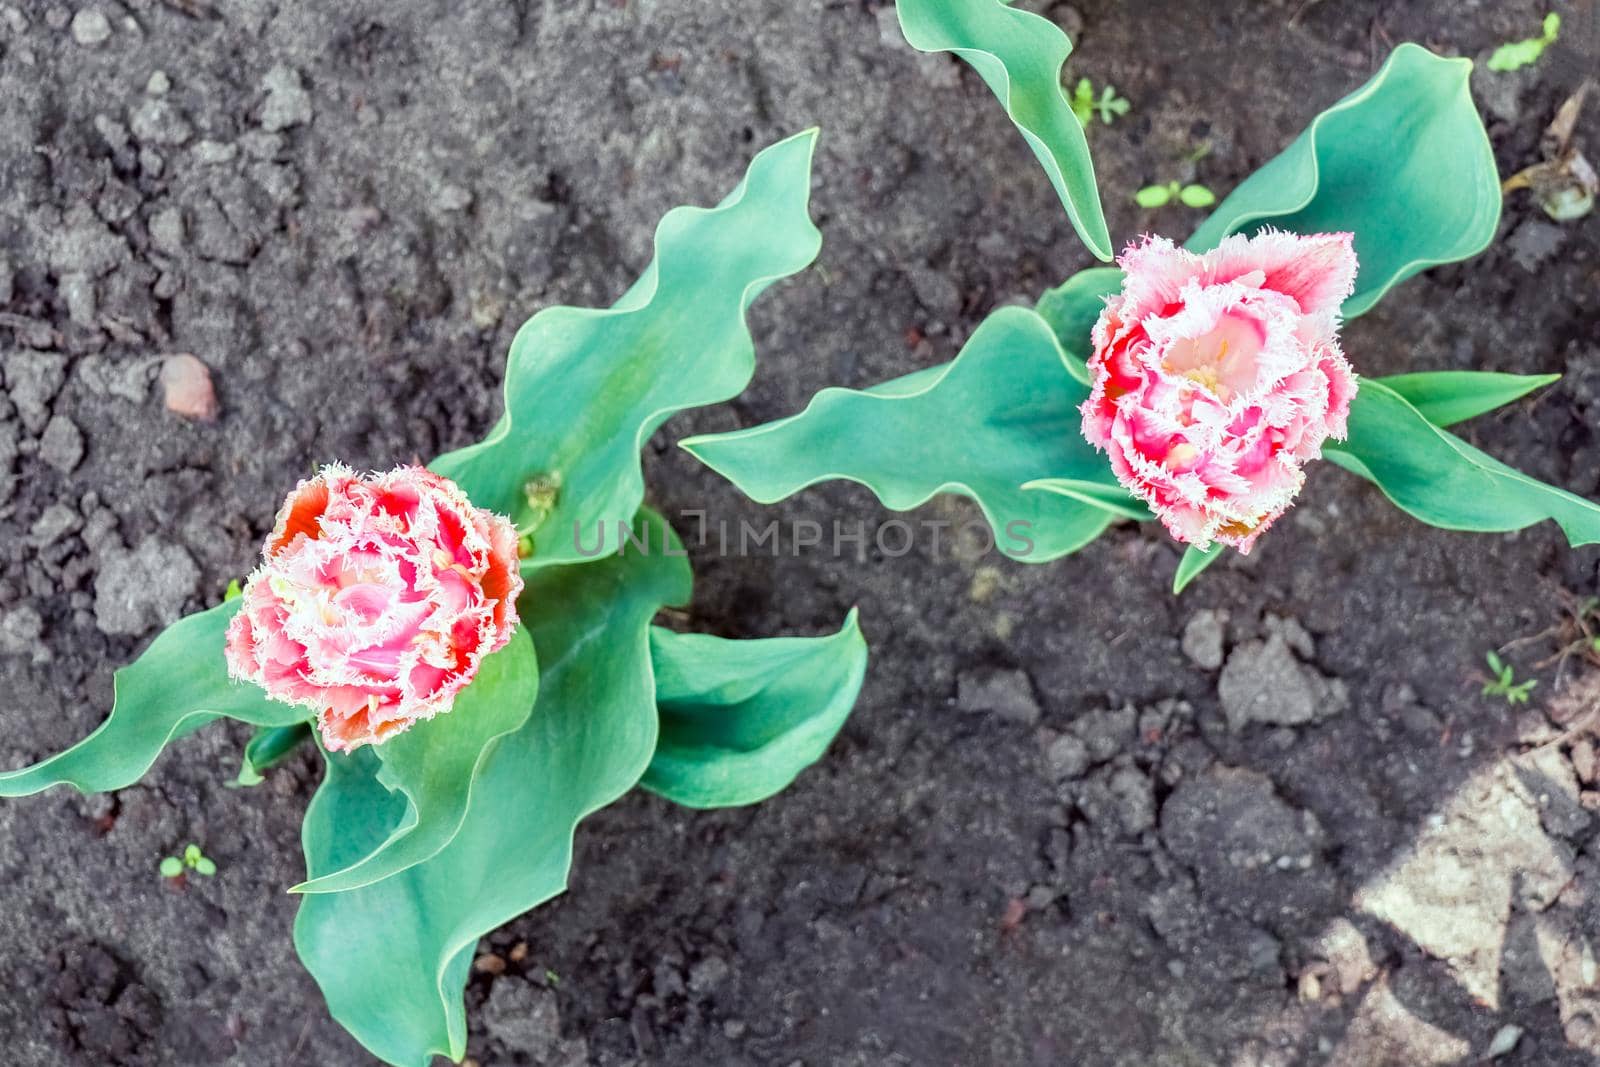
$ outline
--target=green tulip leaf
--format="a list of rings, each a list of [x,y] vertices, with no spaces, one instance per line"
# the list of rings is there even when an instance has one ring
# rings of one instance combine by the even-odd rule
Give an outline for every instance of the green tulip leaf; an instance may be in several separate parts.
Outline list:
[[[1108,464],[1082,437],[1078,408],[1089,392],[1071,372],[1048,324],[1031,310],[1007,306],[985,319],[953,362],[866,390],[823,389],[800,414],[745,430],[685,439],[680,445],[760,503],[771,503],[824,480],[845,479],[867,486],[888,508],[904,512],[946,491],[971,498],[981,507],[1001,551],[1015,559],[1039,563],[1073,552],[1097,537],[1116,516],[1116,511],[1054,492],[1026,490],[1023,485],[1043,479],[1065,479],[1101,486],[1107,494],[1119,491]]]
[[[1549,518],[1557,522],[1572,547],[1600,542],[1600,505],[1540,482],[1496,460],[1434,424],[1401,395],[1378,380],[1363,380],[1351,407],[1348,441],[1324,444],[1324,455],[1335,463],[1374,482],[1393,503],[1422,522],[1446,529],[1479,532],[1517,531]]]
[[[1371,81],[1316,117],[1296,141],[1240,184],[1189,240],[1186,247],[1199,252],[1216,246],[1226,235],[1267,225],[1298,233],[1351,231],[1360,267],[1355,290],[1342,309],[1347,318],[1367,312],[1390,288],[1426,268],[1475,256],[1492,241],[1500,215],[1502,195],[1490,143],[1469,91],[1470,60],[1439,58],[1419,45],[1400,44]]]
[[[992,90],[1044,168],[1076,232],[1087,247],[1101,260],[1111,259],[1111,242],[1099,197],[1085,133],[1062,87],[1061,70],[1073,46],[1067,36],[1051,21],[998,0],[898,0],[896,10],[904,36],[913,47],[924,52],[952,52],[970,64]]]
[[[1208,549],[1200,549],[1193,545],[1187,545],[1174,576],[1172,590],[1174,595],[1180,594],[1195,578],[1219,558],[1226,546],[1219,542],[1214,542]]]
[[[549,308],[532,317],[518,332],[507,360],[505,414],[483,442],[436,458],[431,468],[459,483],[476,505],[510,516],[522,533],[532,535],[533,553],[525,568],[586,559],[577,542],[597,527],[609,532],[630,520],[644,496],[639,451],[644,440],[677,410],[732,399],[747,385],[754,371],[754,346],[743,317],[751,302],[772,283],[807,266],[819,251],[821,235],[809,218],[810,166],[817,133],[813,130],[783,140],[755,156],[741,184],[716,209],[676,208],[656,228],[654,259],[636,284],[610,309]]]
[[[778,793],[824,753],[852,709],[866,672],[867,648],[852,609],[839,633],[827,637],[730,640],[704,634],[681,634],[658,627],[651,630],[651,650],[660,720],[660,740],[641,785],[685,807],[710,808],[753,804]]]
[[[1118,517],[1140,522],[1153,520],[1154,516],[1146,505],[1129,494],[1121,487],[1083,480],[1052,478],[1028,481],[1020,487],[1025,490],[1051,492],[1087,505],[1103,509]]]
[[[407,811],[399,824],[374,851],[351,865],[291,887],[291,892],[318,893],[345,892],[385,879],[437,855],[459,831],[485,764],[502,738],[523,726],[532,712],[538,689],[538,670],[533,644],[524,628],[518,626],[509,644],[484,659],[475,678],[458,696],[450,712],[419,724],[377,746],[380,784],[407,797]]]
[[[1494,372],[1452,371],[1435,371],[1388,376],[1376,380],[1405,399],[1430,422],[1439,427],[1447,427],[1499,408],[1560,379],[1560,374],[1522,375]]]
[[[94,732],[67,750],[29,767],[0,774],[0,797],[26,796],[62,783],[84,792],[111,791],[133,784],[149,770],[167,744],[219,718],[227,717],[259,726],[289,726],[310,716],[307,709],[271,701],[259,687],[229,679],[224,656],[225,631],[241,602],[236,599],[179,620],[159,634],[139,658],[114,674],[114,705],[111,714]]]
[[[687,602],[691,576],[680,544],[659,517],[641,511],[635,531],[652,546],[648,554],[611,555],[582,566],[534,569],[518,605],[536,651],[541,673],[535,711],[519,729],[503,738],[484,762],[458,832],[438,855],[381,881],[345,892],[304,895],[295,926],[295,948],[323,991],[331,1014],[376,1056],[398,1067],[428,1067],[436,1053],[459,1061],[466,1049],[463,991],[479,937],[564,890],[572,856],[573,833],[580,819],[617,799],[640,780],[657,745],[658,725],[649,638],[650,621],[660,607]],[[384,843],[405,818],[406,800],[379,781],[384,768],[375,749],[329,756],[328,775],[308,810],[302,834],[309,876],[315,878],[348,867]]]
[[[286,727],[260,727],[255,730],[245,747],[238,776],[233,786],[250,787],[260,784],[264,779],[262,772],[285,759],[302,743],[310,739],[312,728],[309,722],[300,722]]]
[[[1078,272],[1060,285],[1044,293],[1038,301],[1035,310],[1050,326],[1059,344],[1068,357],[1068,366],[1074,377],[1086,387],[1091,384],[1086,365],[1093,351],[1091,336],[1093,328],[1106,304],[1106,298],[1120,291],[1124,278],[1123,270],[1113,268],[1092,268]]]

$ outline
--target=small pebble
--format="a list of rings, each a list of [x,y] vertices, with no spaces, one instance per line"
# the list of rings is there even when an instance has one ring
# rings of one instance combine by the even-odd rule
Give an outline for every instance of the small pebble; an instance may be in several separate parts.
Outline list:
[[[1523,1032],[1521,1028],[1513,1024],[1506,1024],[1499,1029],[1494,1036],[1486,1052],[1487,1058],[1494,1059],[1504,1056],[1513,1051],[1518,1043]]]
[[[193,355],[184,353],[168,356],[162,363],[160,377],[166,409],[183,417],[208,422],[216,420],[219,409],[209,371],[205,364]]]
[[[39,455],[44,461],[63,473],[69,473],[77,467],[83,457],[84,445],[81,433],[74,423],[62,415],[54,415],[48,423],[39,443]]]
[[[146,84],[145,91],[149,96],[164,96],[171,89],[171,81],[164,71],[158,70],[152,73]]]
[[[105,14],[95,8],[81,10],[72,18],[71,27],[72,36],[79,44],[90,47],[98,46],[108,40],[112,33],[112,28]]]
[[[1217,670],[1222,666],[1224,659],[1224,643],[1226,615],[1212,610],[1203,610],[1196,613],[1186,625],[1181,638],[1181,650],[1195,665],[1205,670]]]

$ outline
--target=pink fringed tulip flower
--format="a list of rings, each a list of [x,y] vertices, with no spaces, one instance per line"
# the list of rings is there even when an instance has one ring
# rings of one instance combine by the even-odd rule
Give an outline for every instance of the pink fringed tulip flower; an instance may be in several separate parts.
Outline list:
[[[1127,276],[1120,294],[1110,298],[1093,331],[1092,393],[1081,409],[1084,436],[1108,455],[1117,480],[1150,507],[1177,540],[1205,548],[1216,540],[1247,553],[1261,533],[1290,506],[1304,481],[1303,464],[1319,457],[1325,438],[1343,439],[1357,380],[1338,345],[1339,306],[1352,291],[1357,266],[1350,233],[1299,235],[1268,230],[1254,237],[1231,236],[1205,255],[1189,253],[1163,238],[1147,238],[1118,259]]]
[[[261,685],[273,699],[316,709],[323,742],[334,751],[380,742],[450,708],[456,694],[474,677],[483,658],[507,643],[517,623],[515,601],[522,588],[515,530],[506,519],[474,507],[455,483],[416,466],[362,478],[340,465],[330,465],[291,492],[263,549],[263,562],[244,586],[241,608],[228,629],[226,654],[231,676]]]

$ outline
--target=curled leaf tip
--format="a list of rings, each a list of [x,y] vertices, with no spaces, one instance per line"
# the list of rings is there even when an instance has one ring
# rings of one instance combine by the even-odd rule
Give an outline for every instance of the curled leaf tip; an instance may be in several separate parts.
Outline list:
[[[998,0],[899,0],[895,8],[906,40],[917,50],[928,52],[950,51],[969,63],[991,89],[1046,172],[1079,238],[1102,262],[1112,259],[1112,244],[1097,189],[1084,129],[1062,86],[1061,70],[1073,48],[1070,39],[1052,21]]]

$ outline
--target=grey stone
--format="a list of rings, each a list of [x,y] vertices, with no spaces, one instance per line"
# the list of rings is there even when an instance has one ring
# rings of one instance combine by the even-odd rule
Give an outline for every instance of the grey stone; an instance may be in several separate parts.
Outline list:
[[[1037,724],[1042,713],[1033,693],[1032,684],[1025,672],[1013,669],[983,669],[961,673],[957,680],[957,704],[964,711],[990,711],[1005,719],[1027,725]]]
[[[473,196],[471,191],[457,184],[447,183],[441,187],[435,199],[435,203],[441,210],[451,212],[464,211],[473,203]]]
[[[1279,796],[1270,778],[1255,771],[1218,765],[1198,776],[1181,780],[1160,810],[1161,839],[1173,856],[1195,870],[1202,896],[1221,909],[1269,928],[1298,914],[1311,914],[1342,899],[1341,888],[1321,868],[1325,835],[1319,822],[1309,811],[1296,810]]]
[[[1312,659],[1315,655],[1315,646],[1312,636],[1297,619],[1267,613],[1263,620],[1262,629],[1268,637],[1275,635],[1281,636],[1286,644],[1303,659]]]
[[[1487,1059],[1498,1059],[1511,1053],[1516,1047],[1523,1033],[1522,1027],[1508,1023],[1499,1028],[1492,1038],[1486,1050],[1485,1055]]]
[[[58,502],[48,506],[30,528],[30,539],[36,547],[48,547],[80,528],[81,519],[76,510],[66,504]]]
[[[0,654],[11,655],[27,655],[36,663],[49,662],[52,658],[51,652],[42,642],[44,627],[41,615],[33,606],[24,604],[7,611],[0,619]]]
[[[58,231],[53,234],[49,242],[48,256],[50,268],[59,276],[70,272],[80,272],[96,277],[109,273],[128,257],[129,250],[125,240],[107,226],[87,203],[77,203],[67,212]]]
[[[102,44],[112,36],[112,28],[105,14],[96,8],[86,8],[77,12],[71,23],[71,32],[74,39],[81,45],[92,47]]]
[[[1560,226],[1542,219],[1528,219],[1519,225],[1506,241],[1515,262],[1526,271],[1536,273],[1559,252],[1567,237],[1567,231]]]
[[[1090,822],[1104,829],[1132,836],[1153,828],[1156,823],[1156,808],[1152,781],[1147,776],[1132,766],[1104,768],[1090,777],[1079,792],[1078,804]]]
[[[58,293],[67,307],[69,319],[75,325],[88,328],[96,325],[97,305],[94,281],[84,272],[71,272],[61,276],[58,282]]]
[[[309,93],[304,89],[300,74],[292,68],[279,64],[270,69],[262,80],[261,87],[267,94],[261,110],[260,124],[267,132],[276,132],[311,122],[313,110]]]
[[[482,1010],[483,1023],[488,1036],[502,1045],[507,1052],[526,1057],[539,1067],[576,1067],[587,1062],[586,1043],[581,1039],[566,1042],[560,1035],[560,1020],[556,996],[553,992],[522,980],[502,978],[495,981]]]
[[[1088,748],[1081,739],[1069,733],[1056,736],[1046,747],[1045,755],[1047,766],[1052,776],[1058,780],[1074,779],[1082,776],[1091,764]]]
[[[69,473],[76,468],[82,459],[84,451],[83,437],[77,426],[63,414],[51,417],[39,442],[39,456],[47,463],[63,473]]]
[[[130,117],[130,127],[135,137],[143,144],[178,146],[185,144],[194,136],[193,127],[183,113],[165,97],[148,97],[138,105]]]
[[[243,134],[239,140],[246,154],[256,160],[269,161],[281,155],[285,148],[285,137],[280,133],[272,133],[256,130]]]
[[[13,466],[19,453],[19,444],[17,436],[18,426],[12,422],[0,422],[0,507],[9,504],[16,482]]]
[[[148,394],[153,371],[159,362],[156,358],[115,361],[99,354],[83,357],[75,367],[75,376],[90,392],[100,396],[115,396],[137,403],[142,402]]]
[[[185,243],[186,231],[182,210],[175,206],[167,206],[156,211],[149,219],[148,228],[152,243],[156,249],[169,255],[177,255],[182,251]]]
[[[1090,759],[1096,763],[1108,761],[1118,754],[1133,747],[1138,713],[1130,705],[1119,709],[1104,709],[1093,711],[1080,717],[1072,723],[1070,729],[1086,746]]]
[[[913,292],[921,305],[931,313],[946,320],[954,319],[960,313],[962,306],[962,296],[959,288],[946,273],[924,266],[918,266],[910,269],[907,273]]]
[[[199,570],[189,553],[182,547],[150,537],[145,539],[132,551],[116,548],[105,552],[96,578],[94,611],[98,628],[108,634],[138,636],[175,621],[180,615],[187,599],[195,593],[200,577]]]
[[[691,992],[700,995],[710,994],[723,984],[731,972],[729,964],[719,956],[709,956],[692,964],[688,973],[688,987]]]
[[[24,427],[32,434],[40,433],[49,421],[51,403],[65,382],[67,361],[65,357],[55,353],[21,350],[5,354],[0,364],[3,368],[6,393],[16,407]]]
[[[1226,613],[1205,609],[1196,613],[1185,626],[1181,640],[1182,651],[1197,666],[1206,670],[1216,670],[1223,665]]]
[[[190,150],[196,162],[202,165],[218,165],[233,161],[239,154],[238,145],[208,140],[201,140]]]
[[[1230,727],[1236,732],[1253,723],[1290,726],[1307,724],[1342,712],[1348,705],[1348,694],[1342,680],[1326,678],[1299,662],[1282,634],[1276,632],[1265,641],[1250,641],[1235,647],[1228,657],[1218,681],[1218,696]]]
[[[97,114],[93,120],[93,126],[104,142],[115,152],[119,152],[129,146],[130,140],[130,134],[126,126],[106,114]]]
[[[145,87],[146,94],[157,97],[166,95],[171,87],[170,79],[164,71],[156,70],[150,76]]]

